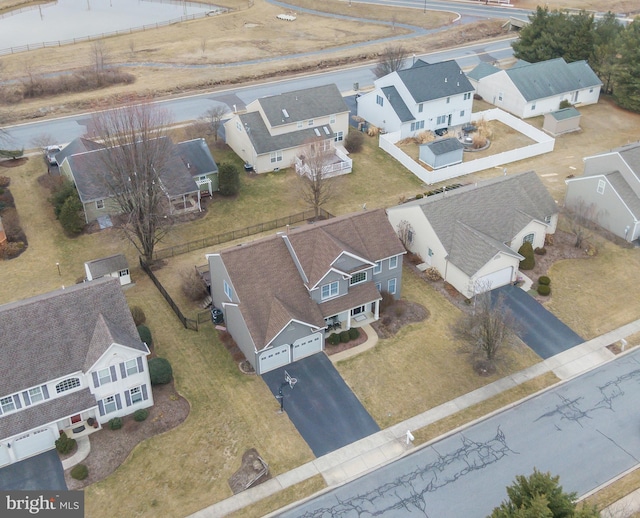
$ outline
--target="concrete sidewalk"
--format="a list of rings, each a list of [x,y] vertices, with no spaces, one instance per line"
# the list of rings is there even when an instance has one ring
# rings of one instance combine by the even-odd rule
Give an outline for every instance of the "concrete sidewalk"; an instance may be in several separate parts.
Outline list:
[[[214,518],[222,517],[314,476],[321,475],[329,487],[339,485],[399,458],[414,447],[406,444],[407,431],[419,429],[492,397],[547,372],[552,372],[562,380],[573,378],[612,359],[616,356],[606,347],[640,331],[640,319],[610,332],[583,343],[524,370],[496,381],[388,428],[275,477],[266,482],[192,514],[194,518]]]

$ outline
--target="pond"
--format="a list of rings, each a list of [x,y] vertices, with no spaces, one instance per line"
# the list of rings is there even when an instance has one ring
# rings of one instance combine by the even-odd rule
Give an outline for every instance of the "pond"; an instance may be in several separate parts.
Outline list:
[[[146,26],[158,24],[162,25],[182,19],[201,17],[221,11],[215,6],[183,1],[157,0],[58,0],[50,3],[17,9],[0,15],[0,54],[8,53],[6,49],[28,50],[24,46],[36,48],[56,45],[60,42],[67,43],[74,39],[86,39],[117,32],[126,32]]]

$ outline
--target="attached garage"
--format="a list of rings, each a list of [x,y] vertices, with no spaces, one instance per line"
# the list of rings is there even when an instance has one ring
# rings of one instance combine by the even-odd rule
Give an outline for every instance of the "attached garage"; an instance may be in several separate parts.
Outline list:
[[[55,436],[50,428],[45,428],[31,432],[20,437],[13,442],[13,449],[17,460],[21,460],[39,453],[46,451],[55,447]]]
[[[7,446],[4,444],[0,444],[0,467],[4,466],[12,462],[11,461],[11,460]]]
[[[277,346],[266,350],[260,353],[258,360],[259,367],[258,372],[261,374],[291,363],[290,346],[288,343],[283,345]]]
[[[475,282],[475,285],[478,293],[485,291],[494,289],[511,283],[513,279],[513,266],[508,267],[478,278]]]
[[[315,354],[322,351],[323,341],[321,333],[315,333],[306,337],[296,340],[293,345],[293,361]]]

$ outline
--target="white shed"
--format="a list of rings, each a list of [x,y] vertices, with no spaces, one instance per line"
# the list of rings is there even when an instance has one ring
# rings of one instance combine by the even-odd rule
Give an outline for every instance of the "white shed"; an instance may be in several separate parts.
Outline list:
[[[85,267],[86,279],[89,281],[109,276],[119,278],[121,285],[126,285],[131,283],[130,270],[125,256],[121,254],[111,256],[90,261],[84,263]]]

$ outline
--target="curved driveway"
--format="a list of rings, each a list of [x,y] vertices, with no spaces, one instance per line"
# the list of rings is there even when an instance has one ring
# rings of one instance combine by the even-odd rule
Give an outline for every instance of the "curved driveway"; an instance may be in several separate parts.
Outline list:
[[[505,488],[520,474],[528,475],[536,468],[559,475],[564,489],[583,495],[640,463],[640,417],[637,411],[637,395],[640,384],[640,348],[581,376],[431,444],[397,461],[280,514],[284,518],[379,516],[387,518],[405,518],[409,516],[460,518],[486,517],[506,496]]]

